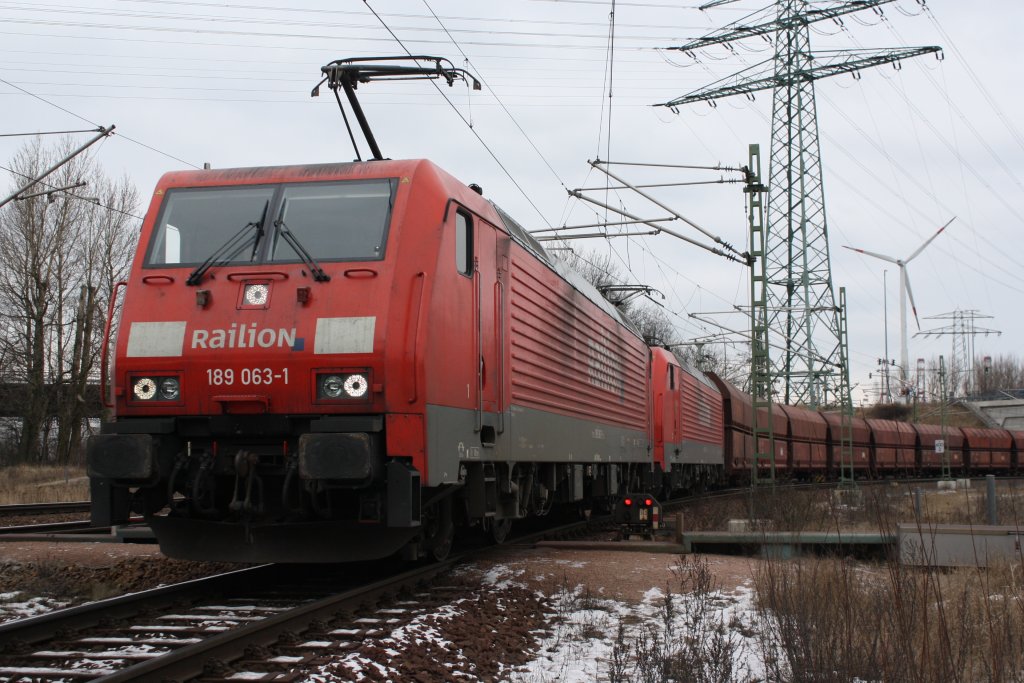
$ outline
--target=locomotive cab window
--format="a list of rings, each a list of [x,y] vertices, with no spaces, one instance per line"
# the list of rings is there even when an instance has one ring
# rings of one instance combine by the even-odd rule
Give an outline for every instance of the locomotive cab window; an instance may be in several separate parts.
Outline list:
[[[225,189],[172,189],[167,192],[161,214],[160,221],[152,239],[146,261],[147,265],[199,264],[221,247],[227,246],[222,260],[228,264],[253,261],[258,244],[259,226],[263,223],[267,208],[274,194],[273,187],[248,187]]]
[[[270,260],[276,262],[301,260],[296,251],[283,236],[284,231],[290,232],[301,246],[319,260],[382,260],[393,201],[395,182],[387,179],[320,184],[302,184],[286,185],[278,218],[274,223],[274,243]]]
[[[459,273],[466,275],[471,275],[473,271],[474,258],[473,233],[473,225],[471,217],[459,210],[455,215],[456,266]]]

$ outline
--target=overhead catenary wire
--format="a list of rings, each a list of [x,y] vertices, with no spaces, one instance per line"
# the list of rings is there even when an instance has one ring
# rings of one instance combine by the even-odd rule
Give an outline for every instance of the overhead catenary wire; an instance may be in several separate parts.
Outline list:
[[[501,161],[475,128],[469,124],[469,122],[450,99],[445,94],[435,80],[429,81],[476,138],[512,183],[544,222],[551,225],[544,214]],[[389,26],[370,4],[368,0],[363,0],[366,6],[404,51],[412,58],[413,54],[391,30]]]
[[[467,65],[473,68],[475,75],[494,98],[499,106],[537,155],[563,188],[567,186],[547,158],[536,145],[532,139],[485,78],[482,73],[475,65],[430,6],[427,0],[422,0],[423,4],[448,36],[453,44],[463,57]]]
[[[25,94],[60,110],[72,116],[88,123],[94,126],[100,127],[98,124],[70,110],[27,90],[0,77],[0,82],[18,90]],[[199,170],[200,167],[140,141],[123,134],[119,132],[118,136],[135,144],[190,166]]]
[[[221,3],[195,2],[184,2],[172,0],[121,0],[129,4],[149,3],[164,6],[181,6],[200,7],[223,10],[217,14],[174,13],[162,11],[100,9],[63,4],[11,2],[0,2],[0,9],[55,13],[74,15],[81,14],[149,19],[161,19],[187,21],[202,20],[229,23],[245,23],[250,24],[267,23],[279,25],[312,26],[330,28],[346,28],[352,26],[351,22],[339,23],[329,23],[318,17],[336,15],[361,18],[366,15],[359,11],[328,8],[302,8],[290,3],[287,7],[244,4],[225,5]],[[536,28],[538,21],[531,19],[504,16],[438,15],[442,21],[454,21],[484,24],[523,24]],[[576,19],[560,20],[547,17],[543,24],[554,26],[590,27],[603,28],[606,24]],[[404,19],[430,19],[432,15],[408,12],[389,12],[389,16]],[[665,29],[665,24],[647,23],[624,23],[622,27],[633,29]],[[581,35],[542,31],[504,32],[489,29],[487,33],[520,33],[524,35]],[[315,21],[303,21],[290,18],[284,19],[281,14],[291,17],[303,14],[313,14],[319,18]],[[245,15],[227,15],[222,12],[227,9],[247,11]],[[677,26],[676,28],[689,31],[700,31],[703,27],[693,26]],[[274,13],[279,16],[255,17],[252,11]],[[414,30],[428,31],[433,30],[423,27],[410,27]],[[408,26],[399,26],[395,30],[405,30]]]

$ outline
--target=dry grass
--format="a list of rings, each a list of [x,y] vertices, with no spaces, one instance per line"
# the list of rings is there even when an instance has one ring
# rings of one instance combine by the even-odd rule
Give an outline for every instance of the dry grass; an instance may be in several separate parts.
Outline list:
[[[872,568],[848,560],[820,559],[765,562],[754,577],[762,620],[760,636],[769,680],[790,681],[986,681],[997,683],[1024,681],[1024,654],[1020,647],[1020,635],[1024,630],[1024,585],[1020,582],[1020,563],[987,569],[933,570],[904,567],[896,563]]]
[[[0,504],[16,504],[83,501],[89,499],[89,483],[84,467],[67,467],[18,465],[0,468]]]
[[[759,680],[747,669],[744,643],[740,635],[747,625],[726,620],[722,609],[726,604],[715,581],[707,559],[700,556],[682,556],[672,571],[675,587],[669,584],[654,619],[647,619],[628,631],[626,621],[620,618],[608,663],[608,682],[613,683],[754,683]]]
[[[769,681],[953,681],[1024,682],[1024,654],[1019,642],[1024,629],[1024,573],[1020,556],[1011,564],[986,568],[946,569],[906,567],[894,560],[880,564],[866,564],[846,558],[803,558],[791,561],[769,559],[755,573],[762,661]],[[851,529],[892,533],[899,522],[984,525],[988,523],[985,486],[941,492],[935,486],[894,483],[839,495],[833,490],[778,490],[759,492],[749,508],[774,529],[789,531]],[[997,498],[1000,524],[1019,526],[1024,516],[1024,488],[1017,481],[998,481]],[[915,508],[915,490],[920,489],[920,518]]]

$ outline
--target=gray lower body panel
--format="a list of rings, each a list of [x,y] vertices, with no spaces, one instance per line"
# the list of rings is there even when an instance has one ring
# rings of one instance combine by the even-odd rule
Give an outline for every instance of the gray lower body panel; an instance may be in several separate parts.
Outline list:
[[[503,417],[504,432],[495,431],[491,442],[483,443],[480,431],[476,430],[476,411],[429,405],[426,410],[429,472],[427,486],[458,482],[459,463],[478,461],[548,462],[553,463],[642,463],[651,461],[649,440],[646,431],[625,428],[513,405]],[[485,426],[498,425],[498,415],[485,413],[482,420]]]
[[[678,444],[665,443],[666,464],[701,464],[724,465],[724,450],[722,446],[691,441],[684,441]]]

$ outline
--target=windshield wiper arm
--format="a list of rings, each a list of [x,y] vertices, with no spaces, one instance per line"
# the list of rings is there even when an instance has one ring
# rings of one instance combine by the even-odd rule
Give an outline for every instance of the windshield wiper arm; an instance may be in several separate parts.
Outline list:
[[[320,282],[326,282],[330,280],[330,276],[326,273],[302,245],[290,230],[283,219],[279,219],[274,222],[274,227],[279,230],[280,234],[296,253],[300,258],[309,268],[315,281]]]
[[[200,284],[207,271],[216,264],[230,261],[242,251],[251,239],[258,245],[258,240],[262,233],[262,221],[249,221],[219,248],[215,251],[201,264],[193,270],[186,281],[187,285],[194,286]],[[245,235],[253,226],[259,229],[254,237]]]

